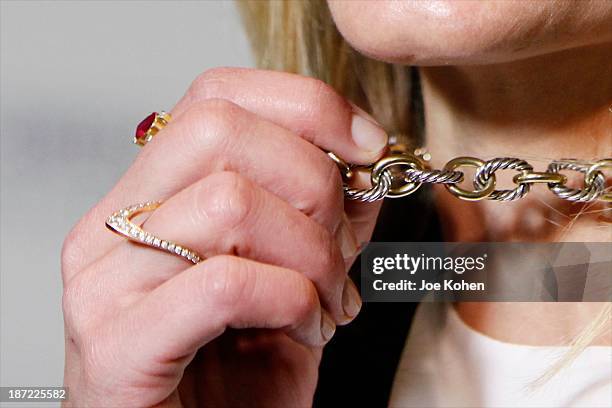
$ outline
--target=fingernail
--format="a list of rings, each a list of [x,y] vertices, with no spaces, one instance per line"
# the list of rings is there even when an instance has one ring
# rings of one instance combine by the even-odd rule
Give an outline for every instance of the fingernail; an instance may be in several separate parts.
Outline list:
[[[336,325],[334,321],[329,314],[329,313],[322,309],[321,316],[321,333],[323,338],[325,342],[329,341],[333,336],[336,329]]]
[[[361,298],[358,291],[356,287],[350,278],[346,278],[342,296],[342,304],[344,312],[347,317],[351,319],[355,317],[359,312],[361,308],[362,304]]]
[[[374,154],[378,154],[386,147],[388,139],[386,132],[374,122],[356,111],[353,115],[352,118],[351,130],[354,143],[360,148]]]
[[[336,238],[342,254],[345,260],[353,258],[357,253],[359,248],[359,244],[355,233],[345,212],[343,214],[342,219],[336,232]]]

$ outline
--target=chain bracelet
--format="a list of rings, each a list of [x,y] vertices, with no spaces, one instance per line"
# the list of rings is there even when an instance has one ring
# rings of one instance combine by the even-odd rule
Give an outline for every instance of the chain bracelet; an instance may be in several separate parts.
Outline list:
[[[327,153],[338,166],[344,179],[344,192],[347,199],[368,202],[380,200],[387,197],[392,198],[405,196],[414,193],[423,183],[436,184],[443,184],[451,194],[463,200],[476,201],[485,199],[500,201],[512,201],[523,197],[528,194],[533,184],[546,184],[549,190],[561,199],[577,202],[603,201],[612,203],[612,193],[606,185],[606,177],[602,170],[612,168],[612,158],[607,158],[591,162],[587,162],[574,159],[563,159],[552,161],[544,172],[538,172],[526,161],[518,158],[506,157],[495,158],[485,161],[471,157],[459,157],[451,160],[441,170],[429,168],[423,160],[405,150],[392,147],[391,153],[370,166],[357,166],[348,164],[332,152]],[[513,179],[517,187],[507,190],[496,190],[496,172],[500,170],[513,170],[517,172]],[[371,187],[366,189],[349,187],[355,171],[365,171],[370,173]],[[571,188],[566,185],[568,177],[561,172],[572,171],[584,174],[583,188]],[[474,188],[469,190],[458,186],[465,178],[464,173],[457,169],[464,166],[476,168],[472,183]]]

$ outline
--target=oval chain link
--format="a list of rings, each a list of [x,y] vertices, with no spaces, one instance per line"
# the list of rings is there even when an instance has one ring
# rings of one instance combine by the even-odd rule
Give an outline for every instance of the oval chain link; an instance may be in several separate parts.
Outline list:
[[[392,182],[392,178],[389,171],[383,172],[378,181],[369,189],[358,189],[352,188],[345,184],[344,189],[345,197],[350,200],[356,200],[366,202],[373,202],[385,198],[388,194],[391,188]]]
[[[404,168],[418,170],[424,170],[424,165],[419,159],[414,156],[406,154],[393,154],[379,160],[374,166],[371,171],[371,181],[372,185],[376,185],[382,174],[389,174],[393,180],[395,175],[399,175],[398,177],[400,184],[399,186],[392,186],[387,193],[387,196],[394,198],[406,196],[416,191],[422,184],[421,182],[406,182],[401,169]]]
[[[446,185],[447,190],[457,197],[464,200],[471,201],[478,201],[486,198],[494,192],[496,181],[495,175],[491,174],[487,179],[484,185],[480,186],[476,184],[476,180],[473,181],[475,190],[467,190],[460,187],[456,184]],[[448,171],[452,171],[461,166],[473,167],[479,169],[486,165],[486,162],[474,157],[458,157],[450,161],[445,165],[444,169]]]
[[[592,172],[590,177],[587,176],[592,165],[583,163],[570,159],[552,162],[548,167],[547,171],[553,173],[558,173],[562,170],[570,170],[579,172],[585,174],[584,189],[576,189],[568,187],[563,183],[553,184],[548,184],[549,189],[560,198],[571,201],[578,202],[587,202],[596,200],[605,191],[605,176],[600,171],[596,170]]]
[[[422,170],[412,169],[407,169],[405,172],[405,182],[433,183],[432,184],[438,183],[441,184],[454,184],[462,182],[464,177],[463,173],[459,171],[439,170],[432,170],[426,169]]]
[[[458,157],[448,162],[441,170],[429,168],[426,163],[417,156],[392,146],[391,155],[384,157],[370,166],[358,166],[349,164],[330,151],[328,156],[339,166],[344,182],[344,192],[347,199],[368,202],[380,200],[386,197],[394,198],[406,196],[413,193],[423,184],[443,184],[451,194],[463,200],[476,201],[485,199],[501,201],[512,201],[523,197],[529,193],[532,184],[546,184],[553,193],[562,199],[577,202],[603,201],[612,203],[612,194],[606,187],[606,177],[601,170],[612,169],[612,159],[608,158],[592,162],[584,162],[573,159],[564,159],[551,162],[545,172],[534,171],[533,166],[524,160],[510,157],[495,158],[485,161],[472,157]],[[515,170],[519,172],[512,180],[517,186],[513,189],[495,190],[497,170]],[[349,185],[356,169],[370,172],[371,187],[366,189],[353,188]],[[584,175],[584,187],[580,189],[571,188],[566,185],[567,177],[560,172],[566,170],[576,171]],[[464,172],[457,170],[461,166],[475,167],[476,172],[472,181],[474,188],[470,190],[457,186],[465,179]]]
[[[593,184],[601,169],[612,169],[612,159],[602,159],[592,165],[587,172],[585,178],[585,182],[588,184]],[[604,191],[598,198],[599,200],[607,202],[612,202],[612,192],[610,192],[610,188],[606,189],[604,180]]]
[[[486,161],[485,164],[478,168],[474,180],[474,185],[482,189],[486,186],[487,182],[494,174],[498,170],[507,169],[511,169],[519,171],[523,173],[533,171],[533,168],[530,164],[523,160],[515,158],[503,157]],[[522,183],[512,190],[494,190],[490,195],[486,197],[487,199],[503,201],[511,201],[522,197],[530,191],[530,184],[526,183]]]

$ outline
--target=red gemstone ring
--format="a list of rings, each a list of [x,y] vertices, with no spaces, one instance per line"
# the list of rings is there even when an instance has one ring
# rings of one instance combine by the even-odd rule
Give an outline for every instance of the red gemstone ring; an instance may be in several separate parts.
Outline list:
[[[149,115],[143,120],[137,126],[134,138],[134,143],[138,145],[143,146],[151,140],[161,129],[167,125],[171,118],[170,114],[163,111],[159,112],[154,112]]]

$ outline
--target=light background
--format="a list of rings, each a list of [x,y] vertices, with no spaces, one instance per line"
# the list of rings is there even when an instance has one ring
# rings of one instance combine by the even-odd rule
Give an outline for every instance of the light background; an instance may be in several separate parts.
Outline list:
[[[7,1],[0,2],[1,28],[1,133],[1,252],[0,385],[5,386],[57,386],[62,384],[64,351],[61,303],[60,252],[63,239],[72,226],[116,181],[129,165],[138,150],[131,142],[135,125],[149,112],[172,107],[199,72],[214,66],[251,66],[252,58],[234,4],[230,0],[200,1]]]

